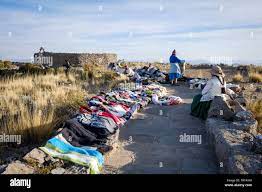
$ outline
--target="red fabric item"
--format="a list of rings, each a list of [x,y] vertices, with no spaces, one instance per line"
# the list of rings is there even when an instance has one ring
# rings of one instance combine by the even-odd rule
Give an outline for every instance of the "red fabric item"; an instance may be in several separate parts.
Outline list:
[[[124,104],[122,104],[114,102],[110,102],[109,105],[114,106],[119,105],[124,108],[125,111],[129,111],[130,109],[130,107]]]
[[[107,101],[101,96],[95,96],[90,99],[97,99],[101,102],[103,103],[107,103]]]
[[[93,111],[89,108],[85,106],[80,106],[79,112],[82,113],[92,113]]]
[[[80,106],[79,112],[82,113],[86,113],[90,114],[94,113],[100,116],[108,117],[112,119],[117,125],[123,124],[124,123],[122,119],[118,117],[111,113],[110,112],[110,111],[105,108],[102,107],[103,110],[106,110],[104,111],[100,111],[97,109],[93,110],[85,106]]]
[[[123,124],[122,123],[121,119],[114,115],[108,112],[101,111],[97,113],[100,117],[101,116],[112,118],[117,125]]]
[[[126,105],[125,104],[121,104],[114,102],[109,102],[109,103],[102,97],[100,96],[95,96],[91,98],[94,99],[92,98],[97,99],[101,102],[104,103],[108,103],[110,105],[114,106],[117,105],[121,105],[124,109],[125,110],[127,111],[131,109]]]

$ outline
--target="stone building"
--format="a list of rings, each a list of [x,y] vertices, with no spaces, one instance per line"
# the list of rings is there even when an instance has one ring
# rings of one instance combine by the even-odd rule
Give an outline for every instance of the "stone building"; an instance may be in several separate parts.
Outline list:
[[[47,52],[41,47],[39,51],[39,52],[34,54],[34,63],[37,64],[50,67],[60,67],[66,64],[67,59],[68,60],[72,66],[81,66],[85,64],[89,64],[108,65],[109,63],[113,63],[117,61],[117,55],[112,53],[61,53]]]

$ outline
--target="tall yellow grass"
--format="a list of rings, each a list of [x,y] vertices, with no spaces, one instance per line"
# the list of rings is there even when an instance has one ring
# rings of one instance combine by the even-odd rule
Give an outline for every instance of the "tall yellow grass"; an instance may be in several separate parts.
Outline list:
[[[237,73],[237,74],[233,76],[232,81],[235,82],[243,82],[244,78],[243,77],[240,73]]]
[[[258,99],[260,100],[252,101],[250,100],[247,105],[247,108],[253,113],[255,117],[258,122],[258,132],[261,133],[262,133],[262,99]]]
[[[78,110],[80,105],[84,104],[85,100],[84,98],[89,94],[93,94],[103,90],[105,91],[110,89],[118,83],[126,80],[126,77],[119,77],[116,73],[109,71],[103,66],[88,65],[81,69],[72,69],[67,77],[61,69],[54,70],[46,74],[33,75],[29,73],[25,76],[11,77],[0,80],[0,133],[11,134],[18,134],[22,135],[22,142],[26,144],[29,142],[37,143],[49,137],[58,126]]]
[[[256,73],[258,72],[253,72],[255,73],[250,73],[249,76],[249,81],[255,83],[261,83],[262,81],[262,74]]]
[[[63,74],[56,75],[51,74],[47,75],[28,76],[17,78],[18,79],[11,78],[0,81],[0,98],[1,96],[0,105],[0,133],[11,134],[21,134],[23,143],[34,142],[39,142],[50,135],[55,128],[72,114],[84,100],[85,93],[82,89],[80,85],[76,83],[75,79],[72,75],[68,78]]]

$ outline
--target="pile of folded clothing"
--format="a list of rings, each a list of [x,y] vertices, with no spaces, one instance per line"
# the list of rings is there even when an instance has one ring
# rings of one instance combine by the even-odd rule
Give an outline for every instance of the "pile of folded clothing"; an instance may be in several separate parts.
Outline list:
[[[191,89],[203,89],[205,86],[208,80],[207,78],[191,78],[189,79],[188,77],[188,82]]]
[[[150,67],[145,66],[141,68],[139,68],[134,70],[134,72],[140,76],[141,80],[149,80],[147,79],[154,81],[156,81],[160,83],[166,83],[166,82],[168,78],[168,74],[166,72],[160,71],[161,70],[157,68],[152,66]]]
[[[157,105],[177,105],[183,103],[183,102],[182,98],[175,96],[166,96],[159,99],[158,95],[156,94],[155,93],[152,97],[152,102]]]
[[[129,79],[136,81],[138,80],[145,83],[142,84],[148,84],[148,81],[155,82],[163,83],[167,83],[168,81],[168,73],[162,71],[156,67],[152,66],[146,66],[139,68],[133,68],[133,69],[127,66],[123,67],[120,63],[112,63],[108,65],[108,69],[114,71],[119,74],[123,74],[131,78]]]
[[[241,91],[242,90],[240,86],[238,84],[228,83],[226,85],[227,88],[232,90],[232,91],[236,92],[236,93]]]
[[[121,87],[116,88],[107,93],[101,92],[99,94],[88,99],[85,106],[80,106],[79,113],[73,118],[66,121],[64,126],[60,132],[54,137],[47,141],[46,145],[40,148],[49,155],[54,157],[72,162],[80,165],[89,167],[91,173],[95,174],[100,172],[104,162],[103,155],[104,154],[112,150],[111,140],[119,131],[119,130],[137,111],[142,109],[152,101],[156,104],[167,105],[174,105],[182,103],[182,99],[175,96],[167,96],[167,92],[166,88],[158,84],[152,84],[148,85],[142,85],[138,87],[134,86],[129,89]]]

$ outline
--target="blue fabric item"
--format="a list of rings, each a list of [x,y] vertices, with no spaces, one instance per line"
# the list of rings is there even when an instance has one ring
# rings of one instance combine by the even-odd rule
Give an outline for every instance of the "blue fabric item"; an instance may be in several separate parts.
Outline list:
[[[129,120],[134,113],[139,109],[139,104],[134,104],[130,109],[123,117],[127,120]]]
[[[181,78],[181,74],[177,73],[169,73],[169,78],[170,80],[174,80],[175,78],[178,79],[176,78]]]
[[[171,64],[172,63],[181,63],[181,60],[176,57],[175,55],[171,55],[169,60]]]
[[[53,139],[49,139],[47,142],[51,144],[62,151],[66,153],[67,152],[75,152],[86,155],[95,157],[97,158],[100,165],[103,165],[104,161],[104,158],[102,154],[98,151],[90,149],[85,149],[77,147],[75,147],[69,144],[67,144],[63,142],[57,138],[51,138]]]
[[[176,55],[171,55],[169,61],[170,59],[170,72],[168,73],[176,73],[181,74],[181,71],[179,65],[181,62],[182,61],[175,56]]]

